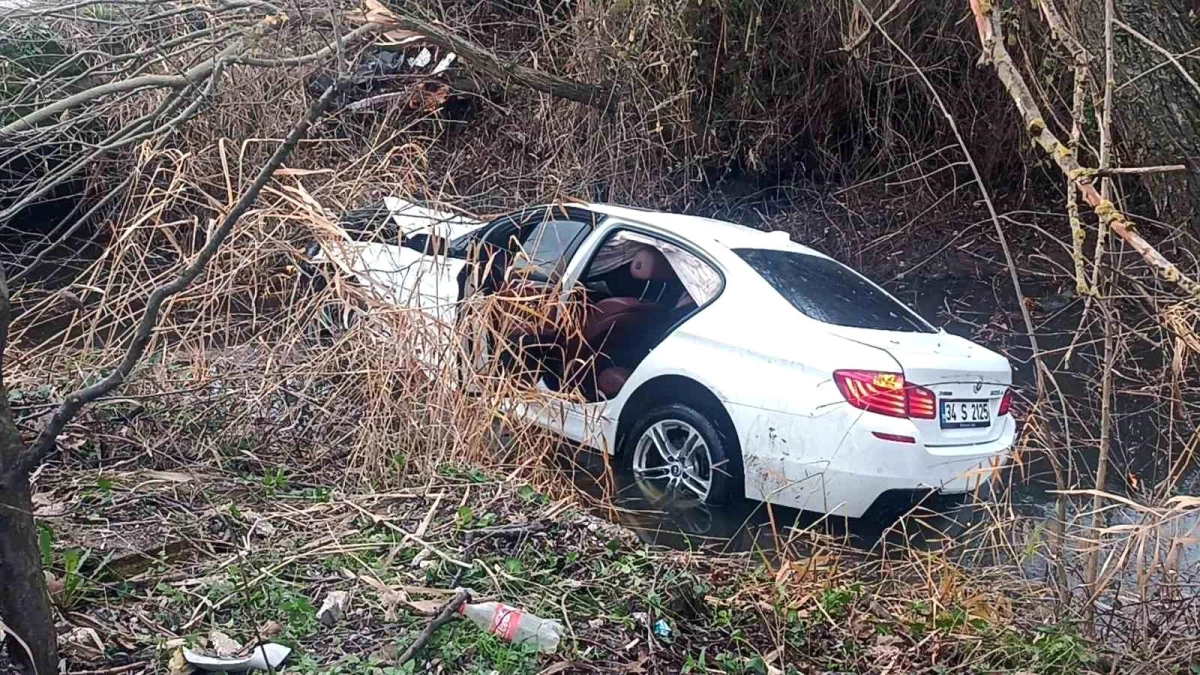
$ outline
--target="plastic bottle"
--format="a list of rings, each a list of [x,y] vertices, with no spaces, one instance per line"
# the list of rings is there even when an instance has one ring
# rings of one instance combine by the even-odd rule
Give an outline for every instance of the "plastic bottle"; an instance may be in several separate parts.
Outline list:
[[[535,644],[540,652],[551,653],[556,651],[563,633],[563,626],[555,621],[541,618],[517,608],[494,602],[464,604],[460,610],[460,614],[470,620],[480,628],[505,640],[518,644]]]

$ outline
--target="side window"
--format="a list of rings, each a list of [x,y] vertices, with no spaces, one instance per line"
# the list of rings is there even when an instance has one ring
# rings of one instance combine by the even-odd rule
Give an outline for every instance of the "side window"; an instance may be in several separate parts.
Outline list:
[[[517,251],[513,258],[510,271],[531,280],[552,283],[559,280],[574,250],[590,231],[590,223],[573,220],[554,219],[542,221],[533,226],[521,242],[521,250]]]
[[[591,297],[636,297],[679,310],[703,306],[719,294],[724,283],[719,272],[708,263],[687,250],[655,237],[632,231],[622,230],[610,236],[595,253],[581,278]]]

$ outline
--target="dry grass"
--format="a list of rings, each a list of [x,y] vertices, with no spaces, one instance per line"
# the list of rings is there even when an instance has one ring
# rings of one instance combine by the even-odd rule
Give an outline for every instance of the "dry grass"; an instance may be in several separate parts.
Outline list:
[[[538,396],[497,372],[475,373],[478,396],[464,396],[456,364],[467,333],[499,328],[435,323],[411,309],[389,306],[344,279],[315,293],[300,272],[304,245],[336,238],[339,213],[384,194],[409,196],[486,216],[520,203],[597,195],[645,206],[673,204],[712,212],[699,186],[720,175],[833,178],[871,176],[851,189],[774,201],[770,213],[754,195],[734,210],[725,194],[715,198],[742,222],[786,229],[913,294],[950,292],[918,283],[931,275],[990,278],[998,268],[977,209],[959,198],[935,115],[880,46],[865,45],[853,59],[828,54],[865,28],[854,12],[820,2],[760,31],[746,30],[773,7],[748,1],[726,9],[638,0],[622,4],[580,3],[569,21],[532,11],[450,3],[441,8],[448,23],[514,55],[512,36],[529,36],[540,65],[585,79],[629,82],[633,92],[610,116],[525,93],[477,102],[467,125],[397,106],[366,116],[329,115],[272,183],[201,279],[174,301],[132,383],[66,430],[63,456],[36,479],[43,518],[59,536],[49,560],[62,579],[67,549],[93,550],[76,597],[61,598],[68,622],[95,627],[120,655],[80,656],[80,663],[151,671],[170,653],[159,644],[234,619],[238,630],[276,619],[318,668],[409,638],[420,619],[402,611],[389,620],[385,587],[470,585],[483,593],[566,619],[574,641],[564,657],[582,670],[673,672],[706,654],[705,666],[734,670],[748,658],[809,671],[903,672],[933,668],[1168,672],[1193,661],[1194,499],[1182,497],[1194,448],[1194,310],[1116,253],[1117,363],[1101,364],[1097,315],[1064,316],[1049,303],[1070,276],[1059,213],[1038,213],[1019,195],[1001,209],[1019,235],[1021,272],[1039,303],[1039,329],[1063,339],[1052,365],[1062,388],[1022,406],[1023,435],[1014,484],[1055,475],[1066,497],[1061,513],[1032,515],[1006,492],[971,531],[953,540],[929,529],[939,521],[912,517],[897,524],[882,554],[850,546],[835,527],[775,514],[756,525],[772,534],[773,550],[742,555],[648,550],[615,529],[563,514],[586,507],[613,516],[610,475],[592,495],[580,495],[561,469],[573,452],[513,417],[508,401]],[[85,175],[92,198],[119,188],[113,207],[96,215],[92,248],[52,256],[57,272],[34,271],[17,289],[6,377],[23,431],[32,431],[53,401],[113,363],[150,287],[169,278],[202,244],[207,225],[222,216],[307,102],[300,83],[310,70],[232,67],[213,106],[165,143],[123,148]],[[1103,526],[1093,527],[1094,476],[1085,460],[1095,447],[1097,372],[1119,367],[1117,410],[1154,419],[1153,478],[1125,465],[1102,491]],[[972,334],[1023,361],[1011,300],[997,292],[986,313],[947,299],[942,318],[970,324]],[[962,120],[981,115],[972,142],[992,176],[1011,172],[1014,125],[990,119],[990,102],[960,96]],[[430,656],[445,668],[539,663],[457,627]],[[965,76],[951,26],[937,21],[901,41],[946,81]],[[333,635],[301,631],[310,604],[334,586],[362,595],[357,615]],[[93,566],[113,551],[153,551],[183,537],[194,542],[186,554],[116,578]],[[489,512],[497,522],[547,521],[549,533],[479,545],[467,534]],[[365,307],[365,318],[332,338],[314,339],[313,326],[328,307]],[[107,105],[106,133],[162,102],[148,91]],[[269,47],[284,51],[318,43],[322,25],[298,25]],[[414,533],[429,513],[430,566],[408,564],[422,549],[390,526]],[[163,41],[187,26],[173,20],[159,32],[121,36],[134,48]],[[675,641],[656,640],[638,616],[643,612],[676,625]],[[1098,585],[1084,585],[1084,561],[1094,554],[1101,562]],[[779,73],[773,61],[816,63],[811,72]],[[916,7],[893,21],[919,26],[932,20]],[[505,32],[479,29],[511,14],[522,18]],[[920,271],[887,263],[899,245]],[[63,142],[61,153],[80,152],[87,136]],[[274,536],[250,531],[259,519],[274,525]],[[1186,234],[1175,234],[1178,250],[1198,250]],[[816,168],[779,168],[793,155]],[[507,315],[496,300],[477,315]],[[764,91],[793,91],[766,106]],[[98,22],[73,37],[84,45]],[[165,59],[195,59],[206,47]],[[1125,431],[1117,445],[1143,443]]]

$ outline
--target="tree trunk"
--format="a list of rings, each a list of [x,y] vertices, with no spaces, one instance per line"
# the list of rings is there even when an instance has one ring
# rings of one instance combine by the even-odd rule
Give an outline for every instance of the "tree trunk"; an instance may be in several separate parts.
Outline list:
[[[7,279],[4,270],[0,266],[0,619],[19,640],[6,633],[0,639],[7,641],[9,657],[30,667],[36,675],[54,675],[58,669],[57,638],[52,610],[42,569],[28,473],[20,472],[7,480],[3,479],[26,451],[14,421],[3,376],[4,359],[11,316]]]
[[[1141,35],[1136,36],[1119,25],[1114,27],[1115,86],[1114,109],[1119,155],[1115,164],[1129,166],[1185,164],[1190,168],[1186,173],[1163,173],[1144,176],[1142,181],[1154,204],[1160,219],[1172,225],[1186,227],[1200,209],[1200,86],[1200,51],[1180,58],[1182,53],[1200,48],[1200,16],[1194,12],[1194,0],[1116,0],[1116,19]],[[1075,20],[1092,59],[1092,71],[1102,88],[1104,67],[1104,4],[1096,0],[1080,0],[1075,6]],[[1173,62],[1161,51],[1148,44],[1147,39],[1176,57]],[[1193,228],[1200,226],[1200,221],[1193,221]]]
[[[55,675],[58,663],[57,642],[53,614],[42,572],[36,525],[34,521],[29,478],[22,474],[15,478],[12,485],[0,487],[0,619],[25,642],[32,653],[34,667],[38,675]],[[23,450],[20,435],[14,424],[7,396],[7,388],[0,381],[0,476]],[[26,661],[28,657],[24,647],[9,637],[8,655],[18,661]]]

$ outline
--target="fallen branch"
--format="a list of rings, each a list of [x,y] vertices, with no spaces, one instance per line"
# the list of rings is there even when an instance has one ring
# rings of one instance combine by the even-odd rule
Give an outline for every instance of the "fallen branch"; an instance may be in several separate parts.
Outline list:
[[[1118,235],[1167,281],[1178,284],[1187,294],[1200,299],[1200,284],[1186,275],[1139,234],[1121,211],[1094,187],[1092,180],[1098,170],[1083,167],[1078,160],[1077,154],[1061,142],[1049,129],[1032,93],[1006,48],[999,17],[991,4],[972,1],[971,6],[979,22],[987,22],[992,34],[984,42],[984,49],[988,50],[998,76],[1013,100],[1032,140],[1048,154],[1067,177],[1075,182],[1082,196],[1099,218],[1101,229],[1107,228]]]
[[[451,599],[444,604],[434,619],[430,621],[416,639],[396,661],[396,665],[400,666],[412,659],[429,641],[438,628],[454,619],[463,605],[471,600],[468,590],[460,589]]]
[[[127,94],[144,89],[172,89],[181,90],[196,85],[231,64],[259,67],[289,67],[309,64],[328,58],[348,44],[380,30],[380,24],[367,23],[350,31],[319,50],[298,56],[282,58],[267,58],[244,55],[264,33],[276,24],[268,16],[254,28],[248,37],[238,39],[215,55],[179,75],[143,75],[97,85],[63,98],[30,112],[0,128],[0,138],[28,130],[66,111],[102,98],[118,94]],[[203,101],[205,97],[197,97],[196,104]]]
[[[125,94],[148,88],[168,88],[181,89],[195,84],[205,79],[226,61],[245,48],[244,40],[237,40],[211,59],[195,66],[181,75],[144,75],[98,85],[61,99],[27,114],[0,128],[0,139],[31,128],[68,110],[101,98],[116,94]]]
[[[466,541],[472,543],[479,538],[494,537],[506,538],[519,537],[543,531],[547,529],[546,523],[539,521],[534,521],[523,524],[506,524],[468,530],[464,533]]]
[[[467,63],[492,78],[505,83],[510,81],[546,94],[600,108],[607,108],[619,98],[616,87],[583,83],[554,75],[509,61],[502,60],[487,49],[440,26],[393,11],[372,13],[372,18],[386,28],[396,27],[417,33],[441,48],[454,52]]]

